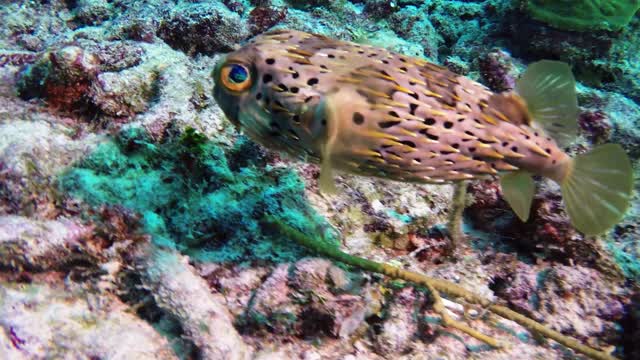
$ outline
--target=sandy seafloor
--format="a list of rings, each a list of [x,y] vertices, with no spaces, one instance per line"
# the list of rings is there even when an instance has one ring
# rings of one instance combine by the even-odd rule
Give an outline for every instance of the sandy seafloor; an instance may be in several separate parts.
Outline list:
[[[640,152],[640,24],[635,1],[617,1],[613,10],[601,1],[576,1],[595,12],[572,23],[539,17],[542,1],[344,0],[285,1],[63,0],[22,1],[0,0],[0,359],[560,359],[583,358],[553,341],[545,341],[512,322],[473,308],[466,323],[508,345],[496,350],[461,332],[442,326],[427,289],[354,269],[318,257],[260,222],[265,214],[279,218],[308,235],[337,243],[344,251],[456,283],[618,358],[640,359],[640,234],[637,195],[625,219],[603,237],[585,237],[570,227],[556,186],[540,180],[531,219],[523,225],[506,205],[495,180],[469,183],[463,222],[467,238],[453,259],[447,256],[445,224],[451,208],[452,186],[412,185],[345,175],[337,176],[338,196],[327,197],[318,193],[318,167],[292,160],[253,144],[230,124],[213,99],[211,72],[218,57],[271,27],[292,28],[375,45],[434,61],[499,91],[508,90],[529,63],[543,58],[570,62],[579,83],[580,137],[567,151],[575,155],[605,141],[623,144],[637,172]],[[452,316],[463,320],[462,307],[449,304]],[[603,20],[597,12],[627,12]],[[557,12],[565,20],[573,14]]]

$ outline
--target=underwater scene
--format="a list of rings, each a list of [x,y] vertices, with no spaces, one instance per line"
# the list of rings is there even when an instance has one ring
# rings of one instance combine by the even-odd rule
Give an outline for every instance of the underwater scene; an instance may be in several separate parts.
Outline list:
[[[258,359],[351,360],[380,359],[640,359],[640,199],[640,0],[0,0],[0,359]]]

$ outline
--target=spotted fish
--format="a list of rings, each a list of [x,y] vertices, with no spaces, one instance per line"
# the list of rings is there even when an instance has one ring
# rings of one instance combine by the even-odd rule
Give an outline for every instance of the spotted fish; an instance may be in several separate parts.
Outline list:
[[[524,221],[528,218],[535,187],[532,175],[542,175],[560,184],[568,213],[575,227],[586,234],[600,234],[620,221],[627,209],[632,190],[632,171],[628,157],[619,145],[605,144],[588,153],[571,158],[561,149],[576,136],[578,110],[574,79],[568,65],[560,62],[542,61],[532,64],[517,83],[516,92],[494,93],[484,86],[435,64],[380,48],[335,40],[320,35],[288,30],[278,30],[263,34],[219,61],[213,73],[215,82],[214,97],[227,116],[253,139],[266,146],[321,165],[320,187],[324,191],[333,191],[333,170],[400,181],[424,183],[447,183],[499,175],[504,196],[519,217]]]

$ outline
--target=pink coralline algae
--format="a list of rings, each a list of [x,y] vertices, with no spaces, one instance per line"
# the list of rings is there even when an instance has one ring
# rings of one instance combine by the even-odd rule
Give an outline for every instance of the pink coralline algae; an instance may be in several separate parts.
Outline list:
[[[21,66],[35,62],[37,55],[36,53],[28,52],[0,52],[0,67],[9,65],[16,66]]]
[[[77,109],[85,107],[88,103],[87,94],[92,81],[100,71],[100,62],[98,57],[77,46],[70,45],[47,53],[24,71],[21,75],[19,83],[19,94],[26,99],[37,97],[43,98],[50,107],[57,109]]]
[[[595,111],[586,111],[581,113],[578,120],[581,129],[592,143],[598,144],[607,142],[611,134],[611,126],[607,114],[602,111],[599,110]]]
[[[285,19],[287,15],[287,8],[283,8],[269,7],[258,6],[251,11],[249,15],[249,19],[250,29],[253,34],[258,34],[263,32]]]
[[[496,50],[487,54],[479,59],[479,65],[482,78],[486,85],[494,91],[499,91],[497,92],[512,90],[515,86],[515,80],[513,74],[513,67],[511,57],[509,54],[501,50]]]

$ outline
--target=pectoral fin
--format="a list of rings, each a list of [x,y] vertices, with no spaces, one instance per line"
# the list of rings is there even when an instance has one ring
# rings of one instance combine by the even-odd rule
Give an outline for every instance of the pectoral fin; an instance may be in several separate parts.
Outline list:
[[[334,147],[337,135],[338,128],[337,123],[339,120],[335,98],[336,94],[331,94],[324,97],[314,114],[314,124],[316,128],[316,135],[320,137],[321,163],[319,182],[319,187],[321,192],[327,194],[335,194],[337,191],[334,180],[332,159]],[[326,127],[326,129],[321,129],[321,127]]]
[[[529,66],[522,77],[517,81],[516,92],[525,99],[530,114],[533,118],[535,124],[542,126],[547,134],[551,136],[562,146],[569,144],[575,137],[577,133],[577,119],[579,112],[575,87],[576,83],[568,64],[558,61],[542,60]]]
[[[519,218],[524,222],[528,221],[529,216],[535,189],[535,184],[530,174],[522,171],[509,173],[501,177],[501,186],[504,198],[509,204]]]

